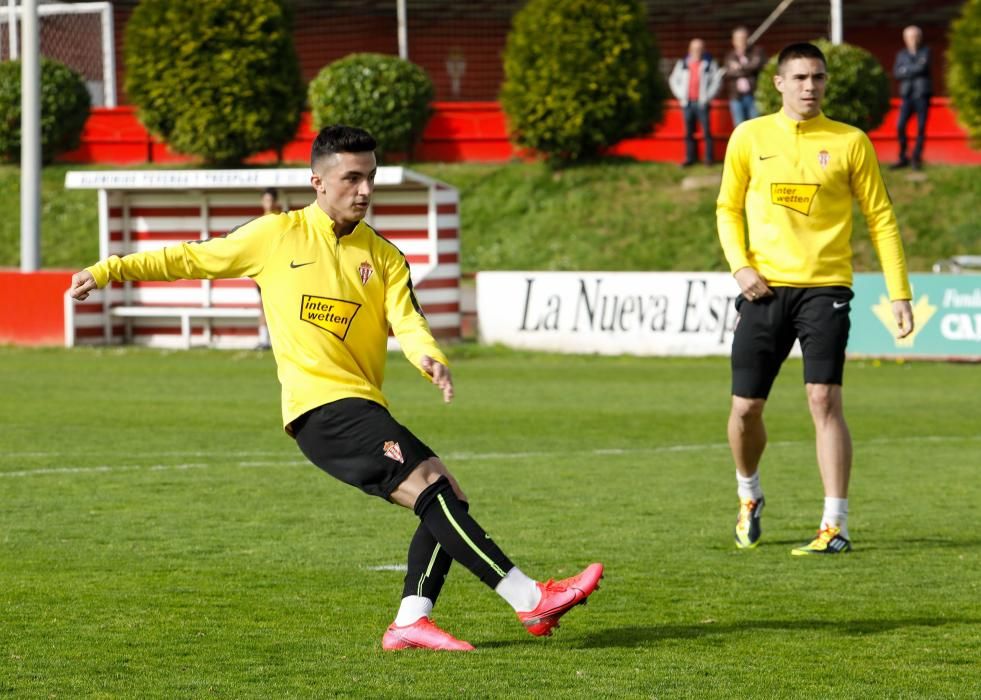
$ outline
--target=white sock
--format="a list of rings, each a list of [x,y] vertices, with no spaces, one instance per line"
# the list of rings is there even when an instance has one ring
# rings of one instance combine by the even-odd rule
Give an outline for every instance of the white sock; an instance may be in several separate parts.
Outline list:
[[[425,597],[412,595],[403,598],[397,615],[394,622],[398,626],[403,627],[412,624],[421,618],[430,616],[434,605],[433,601]]]
[[[831,526],[840,528],[840,533],[842,537],[849,539],[847,524],[848,508],[848,498],[838,498],[826,497],[824,500],[824,511],[821,525],[821,529]]]
[[[759,474],[758,470],[752,477],[744,477],[737,471],[736,475],[738,488],[737,489],[739,499],[750,499],[758,501],[764,496],[760,485]]]
[[[527,576],[517,567],[513,567],[497,585],[494,590],[509,603],[516,612],[529,612],[536,608],[541,598],[541,593],[535,581]]]
[[[258,340],[259,344],[267,345],[270,343],[270,339],[269,335],[268,328],[265,324],[259,325],[258,334]]]

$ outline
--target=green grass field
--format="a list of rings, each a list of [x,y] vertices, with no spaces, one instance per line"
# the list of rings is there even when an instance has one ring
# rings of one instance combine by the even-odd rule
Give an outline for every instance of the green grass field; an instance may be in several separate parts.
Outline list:
[[[379,640],[399,601],[405,547],[416,522],[413,515],[337,483],[306,463],[279,426],[278,388],[270,355],[211,351],[165,352],[136,349],[0,350],[0,696],[21,698],[554,697],[975,698],[981,685],[980,368],[966,365],[850,363],[846,372],[846,404],[856,444],[850,526],[856,551],[834,559],[790,557],[790,547],[811,538],[820,517],[821,495],[798,361],[789,362],[774,391],[768,412],[771,442],[762,471],[767,500],[763,545],[754,552],[735,552],[730,538],[736,511],[734,472],[724,441],[728,376],[726,360],[559,357],[463,347],[453,352],[458,399],[447,407],[401,358],[391,357],[388,386],[393,413],[444,456],[467,490],[475,516],[525,571],[538,578],[567,576],[593,560],[605,561],[608,576],[588,606],[574,610],[551,640],[529,637],[504,603],[463,569],[454,567],[437,610],[436,621],[479,648],[473,655],[381,652]]]

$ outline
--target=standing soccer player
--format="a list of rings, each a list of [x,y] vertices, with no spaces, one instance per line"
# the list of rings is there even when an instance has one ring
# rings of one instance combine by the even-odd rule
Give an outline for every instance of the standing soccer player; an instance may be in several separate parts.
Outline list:
[[[852,443],[843,412],[842,383],[852,295],[851,237],[853,199],[859,202],[882,267],[900,339],[913,331],[911,296],[904,254],[895,216],[880,174],[876,155],[867,136],[857,128],[826,118],[820,110],[828,78],[824,54],[811,43],[795,43],[781,50],[774,82],[782,97],[782,109],[777,113],[743,123],[733,131],[727,149],[717,209],[718,230],[723,250],[742,293],[736,302],[739,318],[732,344],[732,402],[727,435],[736,467],[740,507],[735,529],[736,547],[753,548],[760,542],[760,516],[765,502],[757,470],[768,438],[762,417],[769,391],[795,340],[799,339],[803,355],[806,393],[816,433],[817,460],[825,492],[824,511],[816,539],[791,551],[793,555],[838,554],[851,550],[847,522]]]
[[[301,210],[256,219],[224,237],[201,243],[183,243],[156,251],[109,258],[73,275],[70,294],[77,301],[111,281],[252,277],[260,286],[281,386],[284,427],[307,458],[330,475],[369,494],[414,510],[421,522],[408,547],[408,567],[401,606],[382,639],[383,649],[421,648],[466,651],[474,647],[435,626],[430,616],[453,559],[461,563],[508,602],[531,635],[549,635],[564,614],[587,599],[597,587],[604,567],[596,562],[572,578],[539,584],[517,568],[468,512],[468,502],[454,477],[434,452],[390,415],[382,391],[389,325],[410,362],[440,389],[445,402],[453,398],[453,383],[446,358],[437,345],[414,295],[408,264],[399,250],[363,221],[370,205],[376,171],[375,140],[367,131],[347,126],[326,126],[313,142],[311,164],[316,201]]]

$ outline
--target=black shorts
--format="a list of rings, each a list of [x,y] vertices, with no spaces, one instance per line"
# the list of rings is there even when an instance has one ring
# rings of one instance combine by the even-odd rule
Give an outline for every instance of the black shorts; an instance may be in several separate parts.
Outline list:
[[[767,398],[781,365],[788,355],[796,339],[800,340],[804,363],[804,382],[809,383],[841,385],[850,325],[850,301],[854,295],[850,288],[841,286],[804,288],[772,287],[774,295],[752,303],[740,295],[735,302],[739,316],[734,334],[731,358],[733,395],[748,398]]]
[[[389,500],[390,495],[421,462],[435,456],[433,451],[393,418],[386,408],[372,401],[356,398],[346,398],[314,408],[293,421],[292,426],[297,443],[304,455],[315,465],[330,475],[369,494]]]

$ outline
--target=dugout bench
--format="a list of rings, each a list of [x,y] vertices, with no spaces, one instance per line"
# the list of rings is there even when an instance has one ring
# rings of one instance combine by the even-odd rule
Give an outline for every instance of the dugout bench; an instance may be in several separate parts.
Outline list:
[[[314,200],[308,168],[283,169],[211,170],[70,171],[66,176],[66,189],[95,189],[98,195],[100,258],[157,249],[187,240],[203,241],[225,234],[262,213],[261,194],[269,186],[278,189],[280,204],[287,210],[305,207]],[[189,348],[196,345],[234,349],[256,347],[261,302],[256,284],[247,279],[112,283],[80,303],[65,295],[65,345],[130,343],[167,348]],[[402,167],[379,167],[375,181],[376,189],[366,221],[401,249],[411,266],[413,285],[435,337],[443,339],[460,338],[460,292],[458,192],[452,187]]]

